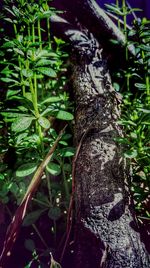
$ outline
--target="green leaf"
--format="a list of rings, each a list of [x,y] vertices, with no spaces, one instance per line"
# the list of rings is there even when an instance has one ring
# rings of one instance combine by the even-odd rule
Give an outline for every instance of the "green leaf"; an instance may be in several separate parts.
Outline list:
[[[139,45],[138,47],[145,51],[150,52],[150,46],[148,45],[149,46],[145,45]]]
[[[50,123],[48,119],[44,117],[40,117],[38,120],[38,122],[42,127],[46,129],[50,128]]]
[[[18,135],[17,136],[16,143],[17,145],[23,142],[22,141],[22,140],[27,137],[28,134],[25,132],[26,133],[22,133]]]
[[[53,138],[56,139],[58,136],[55,130],[56,129],[51,128],[49,131]]]
[[[17,48],[14,48],[14,51],[18,54],[22,56],[24,56],[24,52],[21,50]]]
[[[62,213],[61,212],[60,208],[58,207],[54,207],[50,208],[50,209],[48,213],[49,218],[55,221],[59,219],[60,218]]]
[[[8,98],[10,99],[8,100],[22,100],[24,98],[20,96],[12,96]]]
[[[58,119],[65,120],[69,121],[67,120],[73,120],[74,116],[70,113],[62,110],[58,110],[60,111],[54,113],[54,116]]]
[[[1,112],[1,115],[5,117],[14,118],[15,118],[22,117],[20,118],[25,117],[25,114],[23,114],[15,112],[9,112],[5,111],[7,112]]]
[[[17,169],[16,174],[16,176],[19,177],[24,177],[29,175],[33,173],[37,168],[37,164],[35,163],[27,163],[22,165]]]
[[[120,85],[118,83],[114,82],[113,85],[114,89],[117,91],[121,90],[120,89]]]
[[[46,167],[47,171],[51,174],[55,176],[62,174],[61,173],[61,169],[60,165],[57,164],[53,162],[49,162],[47,166]]]
[[[61,141],[60,139],[59,144],[65,145],[63,146],[68,146],[68,143],[66,141],[62,140]]]
[[[40,67],[36,69],[36,70],[45,75],[53,78],[56,78],[57,76],[56,72],[51,68]]]
[[[13,182],[9,185],[10,189],[9,189],[16,197],[18,195],[19,189],[18,184],[17,186],[16,182]]]
[[[24,77],[29,78],[33,76],[33,72],[34,71],[30,70],[23,69],[22,72],[23,76],[26,76]]]
[[[134,121],[128,120],[118,120],[118,124],[123,125],[129,126],[128,125],[136,126],[136,123],[132,122]]]
[[[124,15],[123,14],[123,13],[119,7],[115,7],[117,6],[114,4],[108,5],[110,4],[105,4],[106,8],[111,12],[120,16]]]
[[[140,123],[143,125],[150,125],[150,122],[144,121]]]
[[[70,157],[74,155],[75,153],[75,148],[71,147],[66,147],[68,148],[64,148],[60,150],[62,157]]]
[[[51,106],[48,107],[50,108],[46,108],[41,114],[43,116],[48,114],[52,115],[53,109],[55,109]]]
[[[46,209],[40,209],[35,211],[34,211],[28,214],[27,215],[24,220],[23,222],[23,226],[29,226],[35,223],[43,213]]]
[[[127,158],[131,158],[129,159],[133,158],[136,158],[138,154],[137,155],[137,150],[133,150],[131,151],[130,149],[128,152],[127,150],[124,154],[124,156]]]
[[[37,62],[35,66],[37,67],[41,66],[45,66],[49,65],[50,66],[52,62],[52,61],[45,58],[43,58],[41,59]]]
[[[20,118],[20,117],[18,118],[12,123],[11,128],[12,131],[18,133],[16,132],[21,132],[27,129],[28,129],[32,122],[34,118],[35,117],[22,117]]]
[[[137,139],[137,134],[135,132],[131,132],[130,135],[132,138]]]
[[[43,50],[45,49],[42,50],[38,49],[35,54],[35,60],[38,61],[40,59],[46,58],[50,57],[48,58],[53,57],[53,58],[56,57],[54,58],[58,57],[57,54],[51,51],[45,50],[47,49]]]
[[[9,22],[12,23],[14,23],[12,22],[14,21],[9,18],[4,18],[4,20]]]
[[[15,44],[13,41],[7,41],[1,46],[4,48],[13,48]]]
[[[49,11],[45,11],[41,13],[40,12],[37,16],[37,19],[50,18],[50,16],[51,16],[56,13],[51,10],[47,10]]]
[[[25,244],[24,244],[26,249],[32,252],[33,252],[35,248],[35,244],[33,240],[31,239],[27,239],[25,240]]]
[[[136,87],[141,90],[146,89],[146,85],[141,83],[135,83],[135,87]]]
[[[138,108],[138,110],[143,112],[144,113],[148,113],[149,115],[150,111],[150,110],[146,109]]]
[[[130,142],[125,138],[117,137],[119,138],[114,138],[114,141],[117,141],[118,143],[127,144]]]
[[[18,84],[20,83],[16,80],[9,78],[1,78],[2,81],[8,83],[12,82]]]
[[[53,96],[51,97],[50,97],[46,99],[42,102],[42,104],[47,103],[59,102],[61,99],[59,96]]]
[[[27,98],[31,103],[32,101],[32,94],[30,92],[26,92],[25,94],[25,98]]]
[[[54,37],[54,39],[56,43],[58,46],[61,45],[65,44],[65,40],[64,42],[63,40],[56,37]]]
[[[26,140],[28,140],[28,142],[35,144],[40,144],[40,139],[39,135],[34,134],[30,136],[28,136]]]
[[[66,163],[63,165],[63,169],[67,172],[71,173],[72,168],[71,164]]]
[[[9,69],[9,66],[7,66],[0,72],[3,74],[7,75],[7,76],[11,74],[12,74],[12,70]]]
[[[62,138],[63,140],[67,140],[71,138],[73,136],[71,134],[67,133],[63,135]]]
[[[17,94],[20,92],[20,88],[19,90],[10,90],[10,88],[7,92],[6,96],[7,98],[8,100],[8,98]]]
[[[0,174],[0,181],[4,180],[5,178],[3,174]]]

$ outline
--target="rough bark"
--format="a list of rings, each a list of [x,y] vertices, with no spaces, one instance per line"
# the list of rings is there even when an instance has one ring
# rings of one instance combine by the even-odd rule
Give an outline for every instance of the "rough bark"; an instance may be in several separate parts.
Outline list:
[[[75,127],[76,133],[76,141],[77,147],[84,132],[86,132],[82,144],[76,165],[75,180],[75,196],[76,218],[76,239],[77,251],[75,268],[85,267],[88,268],[97,267],[120,268],[124,267],[129,268],[133,268],[149,267],[148,260],[144,247],[141,242],[134,217],[132,211],[129,192],[127,184],[126,164],[121,155],[121,149],[114,139],[123,134],[117,122],[119,115],[119,99],[112,87],[109,73],[107,69],[105,59],[103,58],[102,51],[95,39],[91,37],[89,40],[88,48],[82,50],[83,55],[80,50],[80,60],[76,57],[73,76],[73,82],[75,94],[76,107],[76,123]]]
[[[80,148],[75,165],[75,245],[75,268],[96,268],[101,267],[113,268],[149,268],[149,257],[144,246],[140,240],[138,229],[132,209],[127,179],[127,167],[122,155],[121,148],[115,140],[115,138],[122,135],[122,130],[117,122],[120,115],[119,109],[120,97],[114,90],[112,86],[109,72],[107,68],[107,63],[101,46],[94,35],[84,27],[78,24],[80,28],[76,29],[71,26],[68,22],[55,16],[51,19],[57,23],[61,22],[61,26],[64,34],[73,47],[72,66],[73,71],[72,80],[76,105],[75,122],[75,138],[76,146]]]

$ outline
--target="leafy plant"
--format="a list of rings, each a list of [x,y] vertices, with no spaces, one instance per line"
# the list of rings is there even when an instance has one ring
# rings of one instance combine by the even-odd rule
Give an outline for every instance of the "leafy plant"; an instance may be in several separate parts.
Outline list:
[[[117,91],[120,91],[123,96],[122,113],[122,117],[120,124],[124,126],[125,138],[119,138],[118,141],[125,145],[124,157],[129,161],[132,167],[131,177],[132,176],[131,188],[139,218],[150,220],[150,215],[148,211],[150,184],[150,163],[149,159],[150,153],[149,139],[150,135],[150,80],[149,82],[150,72],[150,21],[144,18],[141,20],[136,18],[135,11],[140,11],[137,9],[132,9],[127,6],[125,1],[116,1],[116,5],[107,5],[109,11],[123,18],[122,22],[123,28],[122,28],[119,20],[119,27],[124,31],[126,38],[126,45],[133,45],[135,50],[135,55],[129,54],[126,47],[126,56],[127,64],[125,68],[115,74],[114,81],[114,86]],[[133,22],[132,28],[127,26],[127,16],[132,13],[136,19]]]
[[[58,12],[50,5],[50,1],[40,0],[41,1],[23,0],[12,1],[4,2],[3,9],[3,15],[1,19],[2,30],[1,31],[1,40],[0,44],[1,48],[0,58],[1,68],[1,76],[0,81],[1,85],[2,97],[0,104],[0,140],[1,148],[0,154],[1,158],[0,165],[0,198],[11,216],[10,203],[14,210],[19,205],[25,194],[28,186],[33,175],[41,162],[55,143],[58,137],[58,132],[68,121],[68,126],[66,131],[63,135],[53,155],[51,162],[47,164],[46,169],[43,175],[42,184],[39,191],[33,200],[29,213],[25,219],[24,226],[28,226],[32,225],[35,233],[42,239],[43,239],[36,225],[42,214],[46,213],[48,218],[51,223],[51,237],[52,235],[51,248],[55,245],[57,237],[57,222],[62,216],[65,220],[71,187],[71,158],[74,153],[74,149],[71,145],[71,122],[73,119],[73,106],[65,89],[66,81],[66,60],[68,56],[65,47],[66,45],[64,41],[56,37],[51,36],[50,16]],[[4,29],[9,29],[8,34]]]

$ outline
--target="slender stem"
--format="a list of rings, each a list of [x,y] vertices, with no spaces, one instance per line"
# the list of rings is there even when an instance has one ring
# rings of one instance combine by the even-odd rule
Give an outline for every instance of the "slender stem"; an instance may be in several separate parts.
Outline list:
[[[35,27],[33,22],[32,24],[32,38],[34,44],[35,42]]]
[[[35,71],[34,74],[34,97],[33,95],[34,100],[34,104],[36,116],[38,119],[40,115],[39,113],[38,106],[38,101],[37,103],[38,98],[37,93],[37,77]],[[43,137],[43,133],[41,127],[37,121],[36,122],[36,128],[38,131],[39,137],[40,139],[41,149],[42,155],[44,151]]]
[[[49,49],[51,49],[51,44],[50,31],[50,21],[48,17],[47,20],[47,25],[48,39]]]
[[[147,96],[148,106],[150,103],[150,82],[149,77],[150,76],[146,75],[146,88]]]
[[[35,93],[33,84],[32,79],[31,77],[28,78],[29,80],[30,91],[32,96],[32,101],[33,105],[36,118],[39,118],[39,113],[38,109],[37,102],[36,94]],[[30,70],[29,67],[29,62],[30,61],[26,60],[26,70],[29,71]]]
[[[47,29],[48,41],[49,49],[51,49],[51,41],[50,28],[50,21],[48,17],[47,20]],[[47,10],[48,11],[49,10],[49,6],[47,2],[47,0],[46,0]]]
[[[32,79],[33,78],[29,77],[29,83],[32,96],[32,100],[34,108],[36,118],[38,119],[40,116],[40,114],[38,108],[38,103],[37,86],[37,77],[36,72],[34,72],[33,77],[34,82],[33,84]],[[42,129],[38,122],[36,120],[36,129],[38,133],[40,140],[41,152],[43,156],[44,149],[43,138],[43,134]],[[35,40],[35,27],[33,22],[32,24],[32,41],[34,44]],[[32,56],[32,61],[34,61],[35,57],[35,53],[33,49]]]
[[[68,199],[69,201],[70,196],[69,191],[68,184],[65,172],[63,167],[63,163],[62,166],[62,172],[64,184],[65,192],[67,201]]]
[[[41,30],[40,20],[39,18],[37,24],[38,22],[38,35],[40,46],[40,50],[42,50],[42,43]]]
[[[146,75],[145,73],[145,80],[146,88],[147,100],[149,106],[150,103],[150,84],[149,75],[146,73],[148,73],[147,68],[145,65],[145,69],[144,67],[145,71]],[[143,62],[145,62],[145,54],[143,50],[141,54],[142,56]]]
[[[46,170],[46,178],[48,191],[50,204],[52,207],[52,199],[51,186],[50,180],[48,174]]]
[[[118,28],[121,30],[120,20],[118,18]],[[116,0],[116,5],[119,10],[119,0]]]
[[[41,234],[35,224],[32,224],[32,226],[39,237],[41,241],[46,248],[48,248],[48,246]]]
[[[22,56],[18,55],[18,62],[20,71],[20,75],[21,81],[20,80],[22,88],[22,93],[24,97],[25,95],[25,89],[24,80],[22,72],[22,70],[21,57]],[[17,41],[18,39],[18,34],[16,25],[14,22],[13,27],[14,25],[14,31]]]
[[[130,91],[130,75],[127,74],[126,83],[127,81],[127,91]]]
[[[127,61],[128,59],[128,53],[127,40],[128,42],[127,35],[127,11],[126,0],[122,0],[122,4],[123,14],[124,28],[125,39],[126,47],[125,51],[126,59]]]
[[[36,198],[32,198],[33,201],[39,204],[45,206],[43,207],[48,207],[49,209],[50,204],[48,203],[47,205],[47,203],[40,200]]]
[[[30,44],[31,38],[31,34],[30,31],[31,31],[30,27],[31,29],[30,24],[28,24],[27,33],[28,31],[28,46]]]

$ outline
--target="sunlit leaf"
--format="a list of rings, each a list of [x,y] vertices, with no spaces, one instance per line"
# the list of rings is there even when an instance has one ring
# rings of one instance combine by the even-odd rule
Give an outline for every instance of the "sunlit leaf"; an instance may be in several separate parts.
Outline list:
[[[47,103],[59,102],[61,99],[59,96],[53,96],[51,97],[50,97],[46,99],[42,102],[42,104]]]
[[[136,158],[137,156],[137,150],[129,151],[131,150],[127,151],[124,153],[124,156],[127,158]]]
[[[142,45],[137,46],[140,48],[145,51],[150,52],[150,46],[148,45],[140,44]]]
[[[27,176],[31,174],[36,170],[37,166],[37,164],[35,163],[27,163],[22,165],[17,169],[16,174],[16,176],[19,177],[23,177]]]
[[[60,110],[54,114],[55,117],[62,120],[73,120],[74,116],[70,113],[66,111]]]
[[[51,60],[44,58],[41,59],[37,62],[35,66],[38,67],[42,66],[46,66],[49,65],[50,66],[52,62]]]
[[[46,129],[50,128],[50,123],[48,119],[44,117],[40,117],[38,120],[39,124],[44,128]]]
[[[56,78],[57,76],[56,72],[51,68],[40,67],[36,69],[36,70],[45,75],[53,78]]]
[[[139,89],[141,90],[146,89],[146,85],[141,83],[135,83],[135,86]]]
[[[21,50],[17,48],[14,48],[14,51],[18,54],[22,56],[24,56],[24,52]]]
[[[7,83],[12,82],[18,84],[20,83],[16,80],[9,78],[2,78],[4,77],[0,78],[2,81]]]
[[[20,92],[20,88],[19,90],[10,90],[10,88],[7,92],[6,98],[7,97],[8,98],[17,94]]]
[[[62,158],[63,157],[70,157],[74,155],[75,153],[75,149],[72,147],[69,147],[61,149]]]
[[[49,163],[46,167],[47,171],[51,174],[55,176],[62,174],[61,173],[61,169],[60,165],[57,164],[53,162],[49,162]]]
[[[20,117],[18,118],[13,122],[11,126],[11,130],[14,132],[21,132],[27,129],[28,129],[32,122],[34,118],[35,117]]]
[[[30,70],[23,69],[22,72],[23,76],[26,76],[24,77],[29,78],[33,76],[33,72],[34,71]]]

